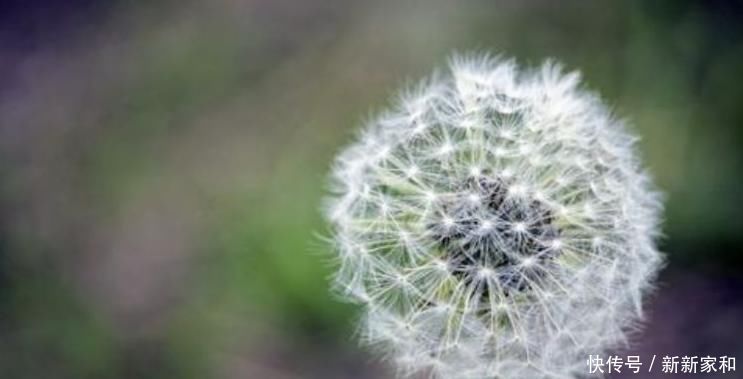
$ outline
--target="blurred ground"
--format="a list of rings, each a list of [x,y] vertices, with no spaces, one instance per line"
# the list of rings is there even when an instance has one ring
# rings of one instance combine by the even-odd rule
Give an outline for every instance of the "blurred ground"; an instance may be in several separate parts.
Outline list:
[[[743,180],[743,11],[743,5],[733,1],[583,2],[514,1],[308,2],[285,0],[135,3],[78,1],[2,4],[0,12],[0,378],[38,378],[53,373],[58,378],[386,378],[391,372],[353,341],[354,309],[335,300],[327,292],[327,256],[320,237],[325,231],[319,212],[328,167],[334,153],[349,139],[366,115],[383,107],[401,83],[410,83],[444,65],[450,52],[483,49],[517,57],[522,64],[533,65],[550,56],[560,59],[568,69],[581,69],[590,88],[597,90],[636,127],[649,169],[668,196],[663,245],[670,262],[648,307],[649,323],[629,351],[640,354],[742,355],[743,228],[738,196]]]

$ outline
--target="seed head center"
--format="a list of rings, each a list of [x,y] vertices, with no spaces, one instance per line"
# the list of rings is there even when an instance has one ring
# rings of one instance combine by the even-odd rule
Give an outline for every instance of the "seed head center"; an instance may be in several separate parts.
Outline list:
[[[543,200],[531,197],[523,190],[523,186],[513,184],[512,179],[501,176],[480,174],[466,178],[454,192],[463,194],[437,204],[440,211],[444,216],[430,223],[431,235],[442,250],[444,259],[449,262],[448,268],[453,275],[468,285],[472,285],[482,298],[489,296],[490,291],[497,290],[506,296],[513,293],[526,291],[544,275],[544,269],[559,254],[562,243],[559,238],[560,230],[555,226],[553,212]]]

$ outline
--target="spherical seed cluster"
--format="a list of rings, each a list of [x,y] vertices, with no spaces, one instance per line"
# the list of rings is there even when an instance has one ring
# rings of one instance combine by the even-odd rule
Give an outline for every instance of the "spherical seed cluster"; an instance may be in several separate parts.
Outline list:
[[[641,316],[641,301],[663,260],[654,244],[662,204],[635,156],[632,138],[595,95],[578,88],[578,73],[562,74],[556,64],[546,63],[539,69],[519,72],[513,62],[486,57],[453,58],[450,76],[435,76],[401,98],[397,108],[370,123],[356,142],[339,155],[333,173],[333,194],[328,200],[327,216],[332,226],[339,264],[334,283],[343,297],[364,304],[363,337],[395,361],[402,375],[424,372],[435,378],[568,378],[584,373],[587,354],[597,354],[624,341],[626,329]]]

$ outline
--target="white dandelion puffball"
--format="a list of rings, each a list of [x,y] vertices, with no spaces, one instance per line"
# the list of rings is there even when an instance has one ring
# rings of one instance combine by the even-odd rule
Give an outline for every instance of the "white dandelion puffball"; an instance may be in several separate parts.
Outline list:
[[[358,139],[338,156],[332,174],[334,187],[326,205],[339,265],[333,282],[343,297],[364,305],[362,337],[395,362],[401,376],[420,374],[435,378],[572,378],[586,375],[588,354],[599,354],[626,342],[626,332],[641,318],[642,296],[649,290],[663,260],[654,243],[659,228],[660,198],[636,157],[633,138],[596,95],[579,87],[579,73],[562,74],[557,64],[547,62],[538,69],[520,71],[512,61],[480,56],[451,59],[450,75],[436,75],[402,96],[394,109],[369,123]]]

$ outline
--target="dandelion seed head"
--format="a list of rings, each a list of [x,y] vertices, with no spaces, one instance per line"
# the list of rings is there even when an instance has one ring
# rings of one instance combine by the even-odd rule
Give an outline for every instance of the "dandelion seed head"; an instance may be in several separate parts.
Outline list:
[[[632,143],[635,139],[594,94],[580,88],[578,73],[565,73],[552,61],[532,70],[519,70],[514,62],[485,56],[453,57],[448,75],[435,76],[404,96],[400,105],[368,124],[356,141],[338,155],[332,177],[332,193],[328,198],[327,216],[333,231],[339,260],[334,286],[343,297],[362,303],[365,318],[360,327],[364,342],[376,346],[397,365],[401,377],[427,371],[435,378],[540,378],[569,377],[582,373],[585,357],[625,342],[625,330],[641,318],[641,305],[663,261],[654,243],[659,227],[660,197],[640,164]]]

